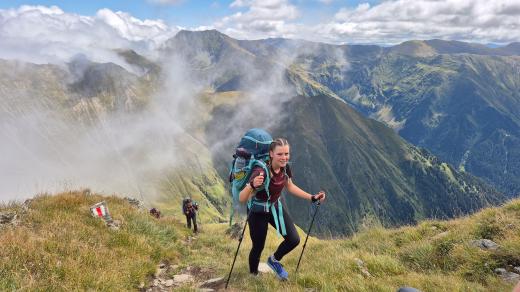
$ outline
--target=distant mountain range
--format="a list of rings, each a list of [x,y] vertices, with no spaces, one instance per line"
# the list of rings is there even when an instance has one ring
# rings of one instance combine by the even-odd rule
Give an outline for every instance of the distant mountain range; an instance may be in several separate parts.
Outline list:
[[[478,44],[442,40],[410,41],[391,47],[384,47],[364,45],[332,45],[295,40],[275,39],[252,41],[237,41],[215,31],[200,32],[182,32],[170,42],[184,43],[191,38],[200,38],[208,42],[227,44],[221,46],[199,43],[192,51],[211,52],[208,48],[225,47],[226,54],[213,50],[216,56],[226,56],[224,60],[233,59],[232,55],[244,56],[261,64],[283,64],[286,68],[286,78],[302,95],[311,96],[322,94],[342,99],[366,116],[386,123],[412,144],[425,148],[461,170],[474,174],[509,195],[514,196],[520,193],[519,135],[520,127],[520,43],[512,43],[504,47],[492,48]],[[243,76],[248,76],[238,69],[234,74],[228,70],[228,79],[214,81],[214,89],[242,90]],[[214,62],[215,67],[221,68],[222,60],[218,58]]]
[[[183,93],[188,85],[197,89],[187,102],[177,104],[184,134],[175,133],[175,152],[183,152],[179,164],[166,170],[162,177],[154,177],[161,195],[157,201],[167,211],[178,212],[177,201],[190,193],[207,207],[206,215],[214,220],[226,218],[229,202],[224,185],[233,148],[243,132],[250,127],[266,127],[275,135],[287,137],[292,145],[294,180],[304,189],[314,192],[323,189],[330,194],[317,226],[319,234],[350,234],[367,221],[377,221],[388,226],[408,224],[424,218],[444,218],[462,215],[505,200],[504,192],[510,195],[520,190],[518,150],[519,128],[519,60],[517,43],[494,49],[479,45],[436,40],[407,42],[393,47],[333,45],[294,40],[274,39],[251,41],[235,40],[216,31],[191,32],[182,30],[162,47],[160,60],[152,61],[131,51],[119,51],[133,71],[113,64],[98,64],[79,58],[69,63],[67,68],[51,65],[20,64],[10,61],[0,61],[0,85],[3,116],[14,117],[38,103],[37,109],[51,109],[72,120],[80,121],[85,129],[115,114],[146,114],[157,96],[166,90]],[[299,226],[307,224],[311,211],[308,203],[286,196],[289,208]],[[190,82],[171,83],[171,69]],[[470,174],[483,178],[490,186]]]
[[[313,67],[307,69],[309,78],[322,84],[367,116],[380,120],[392,127],[404,138],[415,145],[427,148],[431,152],[460,169],[478,176],[507,194],[514,195],[520,193],[519,135],[520,127],[520,54],[518,42],[505,47],[492,49],[481,45],[434,40],[406,42],[391,48],[375,48],[361,52],[355,52],[347,47],[343,49],[351,68],[342,74],[334,65],[326,66],[327,62],[319,62]],[[313,56],[313,60],[326,59],[329,54]]]
[[[330,202],[320,220],[324,222],[319,228],[321,233],[351,233],[365,220],[379,220],[387,225],[405,224],[427,217],[447,218],[470,212],[490,203],[497,203],[505,199],[502,195],[464,172],[459,172],[453,167],[440,161],[427,151],[407,144],[387,127],[359,115],[344,102],[334,83],[326,80],[329,75],[324,74],[321,80],[316,70],[325,70],[339,80],[349,75],[352,66],[349,54],[358,55],[367,62],[374,59],[370,54],[384,54],[385,49],[373,46],[340,47],[321,44],[284,40],[238,41],[214,31],[200,32],[180,32],[169,44],[168,53],[181,54],[197,73],[202,73],[206,76],[226,76],[211,80],[215,91],[247,91],[251,83],[250,76],[254,74],[257,83],[261,83],[276,67],[282,66],[285,83],[300,95],[280,105],[283,118],[279,123],[270,128],[273,132],[286,137],[293,143],[293,158],[295,179],[303,188],[316,191],[323,188],[331,193]],[[226,130],[231,132],[237,125],[235,115],[244,115],[240,110],[244,105],[226,104],[214,109],[206,134],[209,144],[217,143]],[[297,222],[303,224],[308,221],[310,213],[307,203],[292,199],[289,195],[288,202]],[[259,117],[250,117],[240,127],[245,129],[258,123],[250,121]],[[222,165],[221,157],[232,152],[232,145],[228,145],[226,154],[219,154],[216,165]],[[197,63],[201,55],[210,57],[205,64]],[[220,171],[224,177],[227,170],[223,167]],[[263,115],[261,109],[257,115]]]

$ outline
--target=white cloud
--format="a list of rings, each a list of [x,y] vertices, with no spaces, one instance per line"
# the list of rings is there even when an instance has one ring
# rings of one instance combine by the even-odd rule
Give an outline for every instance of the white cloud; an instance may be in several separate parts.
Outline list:
[[[437,38],[486,43],[506,43],[520,41],[520,2],[513,0],[486,1],[482,0],[404,0],[384,1],[376,5],[363,3],[353,8],[342,7],[329,21],[312,26],[303,23],[298,19],[302,14],[295,5],[283,0],[258,1],[252,0],[236,0],[229,7],[241,10],[214,23],[216,28],[234,37],[247,39],[273,37],[287,37],[334,43],[368,43],[393,44],[412,39],[428,39]],[[318,0],[326,5],[331,0]]]
[[[245,10],[226,17],[215,23],[215,27],[223,32],[238,38],[259,38],[283,36],[290,37],[295,35],[297,26],[293,23],[288,22],[299,17],[299,12],[296,6],[292,5],[286,0],[237,0],[230,4],[230,8],[240,8]]]
[[[405,0],[385,1],[376,5],[365,3],[353,8],[341,8],[329,21],[312,26],[304,24],[300,18],[303,12],[288,0],[236,0],[229,5],[235,12],[208,26],[201,26],[186,29],[198,30],[215,28],[233,37],[241,39],[255,39],[271,37],[296,38],[333,43],[370,43],[393,44],[412,39],[428,39],[437,38],[486,43],[505,43],[520,41],[520,2],[512,0],[482,1],[464,0]],[[116,48],[128,48],[145,55],[153,54],[156,48],[166,40],[174,35],[180,28],[167,25],[163,20],[142,20],[124,12],[101,9],[93,16],[84,16],[65,12],[56,6],[24,6],[14,9],[0,10],[0,59],[17,59],[35,63],[53,63],[66,61],[80,52],[96,62],[113,62],[124,65],[112,50]]]
[[[323,39],[332,42],[392,43],[396,43],[411,39],[429,39],[436,38],[487,43],[487,42],[506,43],[520,40],[520,2],[512,0],[486,1],[460,0],[399,0],[395,1],[386,1],[372,7],[368,3],[360,4],[355,9],[343,8],[336,13],[334,20],[314,27],[315,33],[324,37]]]
[[[232,130],[240,131],[232,135],[222,126],[212,131],[219,139],[218,145],[230,138],[235,143],[252,119],[263,127],[278,124],[281,116],[279,112],[285,99],[295,95],[292,87],[287,84],[283,65],[260,70],[254,59],[230,60],[219,64],[207,79],[186,60],[172,52],[158,61],[162,66],[165,80],[142,111],[109,111],[102,106],[105,96],[78,96],[70,90],[70,80],[81,75],[83,70],[65,72],[61,66],[28,64],[23,62],[0,60],[3,70],[10,78],[0,78],[0,129],[0,175],[6,183],[0,184],[0,200],[21,199],[39,192],[53,192],[87,186],[96,191],[136,196],[140,193],[149,198],[164,191],[161,187],[170,172],[182,167],[183,173],[198,168],[203,172],[210,163],[208,150],[201,146],[203,141],[191,136],[195,123],[208,118],[195,97],[204,94],[215,78],[220,78],[223,73],[240,71],[249,93],[246,104],[232,118]],[[0,59],[8,52],[14,59],[29,58],[42,61],[63,60],[82,52],[97,61],[111,61],[113,48],[139,48],[144,51],[152,51],[156,43],[160,43],[163,36],[174,31],[159,21],[139,20],[125,13],[102,9],[93,17],[68,14],[56,7],[35,7],[25,6],[18,9],[0,11]],[[131,105],[134,94],[139,94],[139,90],[130,84],[117,99]],[[64,115],[59,105],[62,99],[69,100],[73,115]],[[72,118],[86,113],[92,120],[85,124]],[[268,114],[262,115],[251,115],[257,111]],[[211,146],[211,150],[218,151],[220,146]],[[90,115],[94,112],[99,113],[95,117]]]
[[[244,7],[251,5],[251,2],[253,1],[241,0],[236,0],[230,4],[230,6],[231,8]]]
[[[178,29],[170,27],[160,20],[139,20],[124,12],[114,12],[108,9],[100,9],[95,16],[83,16],[75,14],[66,13],[56,6],[47,7],[41,6],[22,6],[16,9],[0,10],[0,58],[7,59],[16,59],[36,63],[58,63],[65,62],[77,54],[83,54],[94,61],[122,63],[112,50],[120,48],[132,49],[142,54],[148,55],[153,53],[156,47],[175,34]]]

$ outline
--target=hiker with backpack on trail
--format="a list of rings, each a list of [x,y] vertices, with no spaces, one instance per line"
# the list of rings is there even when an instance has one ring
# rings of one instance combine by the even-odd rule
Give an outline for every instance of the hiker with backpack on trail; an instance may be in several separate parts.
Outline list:
[[[190,198],[185,198],[183,201],[183,212],[186,217],[187,223],[187,228],[191,230],[191,224],[193,221],[194,231],[196,234],[198,231],[197,223],[196,218],[196,214],[198,210],[198,205],[195,201],[194,203]]]
[[[239,201],[243,203],[248,202],[248,219],[252,248],[249,255],[249,268],[251,274],[257,275],[261,254],[264,248],[269,224],[271,224],[284,239],[275,252],[267,258],[267,264],[276,274],[280,280],[288,280],[288,274],[279,261],[299,244],[300,239],[293,222],[280,198],[282,192],[284,188],[293,195],[313,202],[322,201],[326,198],[325,192],[321,191],[316,194],[312,195],[299,188],[292,180],[292,174],[288,164],[290,156],[290,147],[288,141],[282,137],[270,142],[268,149],[268,156],[265,167],[259,166],[253,166],[248,182],[239,194]]]

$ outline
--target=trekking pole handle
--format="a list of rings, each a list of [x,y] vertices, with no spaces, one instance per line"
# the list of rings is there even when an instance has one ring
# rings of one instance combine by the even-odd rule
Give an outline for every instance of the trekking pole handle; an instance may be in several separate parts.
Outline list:
[[[312,195],[311,196],[311,203],[317,203],[318,205],[320,204],[322,199],[324,199],[324,197],[322,196],[318,199],[317,197],[321,194],[322,194],[321,190],[319,193]]]

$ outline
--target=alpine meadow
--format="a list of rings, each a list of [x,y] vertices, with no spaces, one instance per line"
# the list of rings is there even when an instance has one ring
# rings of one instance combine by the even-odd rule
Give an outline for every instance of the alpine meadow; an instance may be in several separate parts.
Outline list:
[[[95,16],[82,4],[67,5],[63,0],[39,5],[0,4],[0,188],[0,291],[7,291],[395,291],[520,291],[520,64],[519,5],[506,0],[496,4],[398,0],[343,3],[339,1],[200,1],[159,1],[145,0],[126,5],[93,1]],[[263,235],[258,220],[263,220],[268,229]],[[261,253],[259,266],[254,252]]]

